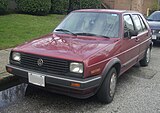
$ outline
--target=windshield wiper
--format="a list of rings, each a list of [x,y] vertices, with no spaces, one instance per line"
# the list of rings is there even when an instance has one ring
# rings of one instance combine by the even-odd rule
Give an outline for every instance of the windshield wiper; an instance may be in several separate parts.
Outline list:
[[[95,36],[99,37],[110,38],[108,37],[103,35],[99,35],[91,33],[76,33],[74,34],[78,35],[91,36]]]
[[[77,34],[71,32],[71,31],[64,29],[57,29],[54,31],[59,31],[72,34],[72,35],[77,36]]]

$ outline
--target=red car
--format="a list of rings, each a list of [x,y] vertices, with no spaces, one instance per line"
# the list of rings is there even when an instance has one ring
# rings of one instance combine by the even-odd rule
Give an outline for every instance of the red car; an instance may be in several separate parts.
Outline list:
[[[98,9],[87,9],[85,10],[79,10],[71,12],[53,32],[53,33],[43,36],[35,40],[26,43],[15,48],[11,51],[10,58],[10,64],[6,65],[6,70],[10,73],[19,77],[23,81],[38,87],[46,89],[50,91],[75,97],[80,98],[87,98],[96,94],[100,101],[106,103],[110,103],[113,99],[115,93],[116,85],[118,77],[134,65],[139,62],[141,66],[147,66],[150,61],[151,51],[152,46],[151,35],[151,31],[146,21],[142,15],[137,12],[116,10]]]

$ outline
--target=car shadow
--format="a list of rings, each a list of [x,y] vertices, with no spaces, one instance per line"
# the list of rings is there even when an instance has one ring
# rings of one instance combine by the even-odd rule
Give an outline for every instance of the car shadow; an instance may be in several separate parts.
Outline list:
[[[160,47],[160,42],[154,42],[153,45],[153,47]]]

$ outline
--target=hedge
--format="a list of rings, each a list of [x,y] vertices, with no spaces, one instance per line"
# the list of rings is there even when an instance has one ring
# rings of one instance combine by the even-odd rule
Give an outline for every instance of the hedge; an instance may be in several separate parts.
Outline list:
[[[67,13],[68,9],[68,4],[69,6],[68,0],[51,0],[52,5],[51,6],[51,11],[49,12],[54,13],[62,14]]]
[[[101,8],[101,4],[100,0],[81,0],[81,8],[84,9],[96,9]]]
[[[91,9],[89,8],[96,9],[101,8],[101,4],[100,0],[71,0],[71,6],[69,10],[72,11],[72,10],[83,9]],[[51,10],[50,12],[52,13],[56,13],[63,14],[68,12],[69,5],[68,1],[69,3],[69,0],[51,0],[52,5]]]
[[[38,15],[45,15],[49,13],[51,6],[51,0],[16,0],[17,6],[18,11],[31,14]]]
[[[0,0],[0,14],[5,14],[7,10],[8,4],[8,0]]]
[[[72,10],[81,9],[96,9],[101,8],[101,4],[100,0],[72,0],[72,4],[71,2],[72,6]]]

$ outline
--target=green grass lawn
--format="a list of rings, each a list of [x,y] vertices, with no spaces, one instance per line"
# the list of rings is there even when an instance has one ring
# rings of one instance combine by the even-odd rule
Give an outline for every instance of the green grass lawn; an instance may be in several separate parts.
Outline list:
[[[63,20],[64,16],[65,15],[57,15],[53,14],[46,16],[37,16],[21,14],[8,14],[10,15],[6,15],[0,16],[0,49],[3,49],[17,46],[18,45],[25,42],[26,41],[33,39],[46,34],[52,32],[55,27]]]

